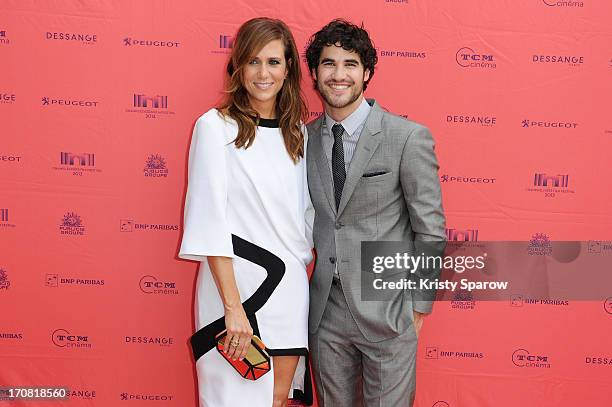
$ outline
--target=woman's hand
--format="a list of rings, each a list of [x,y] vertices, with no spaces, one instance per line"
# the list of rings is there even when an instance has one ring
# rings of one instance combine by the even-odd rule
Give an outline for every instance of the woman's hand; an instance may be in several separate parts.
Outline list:
[[[253,330],[247,317],[242,304],[238,304],[238,306],[232,307],[226,307],[225,318],[225,322],[227,333],[224,344],[224,350],[230,359],[234,360],[238,359],[242,360],[247,354],[248,349],[251,344],[251,339],[253,335]]]

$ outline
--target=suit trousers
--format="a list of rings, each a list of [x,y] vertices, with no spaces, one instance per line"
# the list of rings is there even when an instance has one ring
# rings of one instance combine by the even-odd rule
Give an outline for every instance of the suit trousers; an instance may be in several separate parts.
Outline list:
[[[416,384],[416,362],[417,340],[414,324],[410,324],[409,328],[398,336],[379,342],[369,342],[361,333],[348,308],[339,279],[334,278],[324,313],[318,329],[309,335],[309,342],[318,400],[320,407],[410,407],[413,403]],[[405,318],[413,318],[410,314]]]

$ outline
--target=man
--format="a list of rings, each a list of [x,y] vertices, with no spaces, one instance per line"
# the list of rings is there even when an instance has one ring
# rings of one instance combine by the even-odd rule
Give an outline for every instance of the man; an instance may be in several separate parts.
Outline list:
[[[414,399],[417,339],[424,315],[431,311],[434,292],[425,290],[396,290],[386,293],[383,301],[362,301],[361,241],[405,241],[413,253],[419,242],[437,242],[442,245],[445,240],[444,219],[433,139],[425,127],[385,111],[373,100],[365,101],[363,93],[372,77],[378,58],[367,31],[344,20],[334,20],[311,37],[306,54],[309,70],[324,104],[325,114],[307,126],[309,135],[307,161],[309,189],[315,210],[314,235],[317,261],[310,285],[309,339],[320,407],[390,406],[411,406]]]

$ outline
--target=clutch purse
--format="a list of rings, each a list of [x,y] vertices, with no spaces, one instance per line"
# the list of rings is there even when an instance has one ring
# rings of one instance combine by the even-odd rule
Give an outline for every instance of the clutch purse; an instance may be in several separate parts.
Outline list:
[[[248,349],[246,357],[242,360],[237,359],[232,361],[224,351],[224,342],[228,332],[225,330],[215,337],[216,341],[216,348],[228,363],[233,366],[236,371],[244,378],[250,380],[256,380],[258,379],[271,370],[270,357],[266,351],[265,346],[261,339],[254,334],[251,340],[251,344]]]

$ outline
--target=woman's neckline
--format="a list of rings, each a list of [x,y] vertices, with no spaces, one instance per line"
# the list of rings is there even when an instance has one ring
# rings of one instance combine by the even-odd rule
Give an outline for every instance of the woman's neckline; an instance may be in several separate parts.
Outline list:
[[[271,128],[279,128],[279,119],[272,119],[260,118],[258,122],[258,126],[260,127]],[[255,121],[257,121],[256,118]]]

